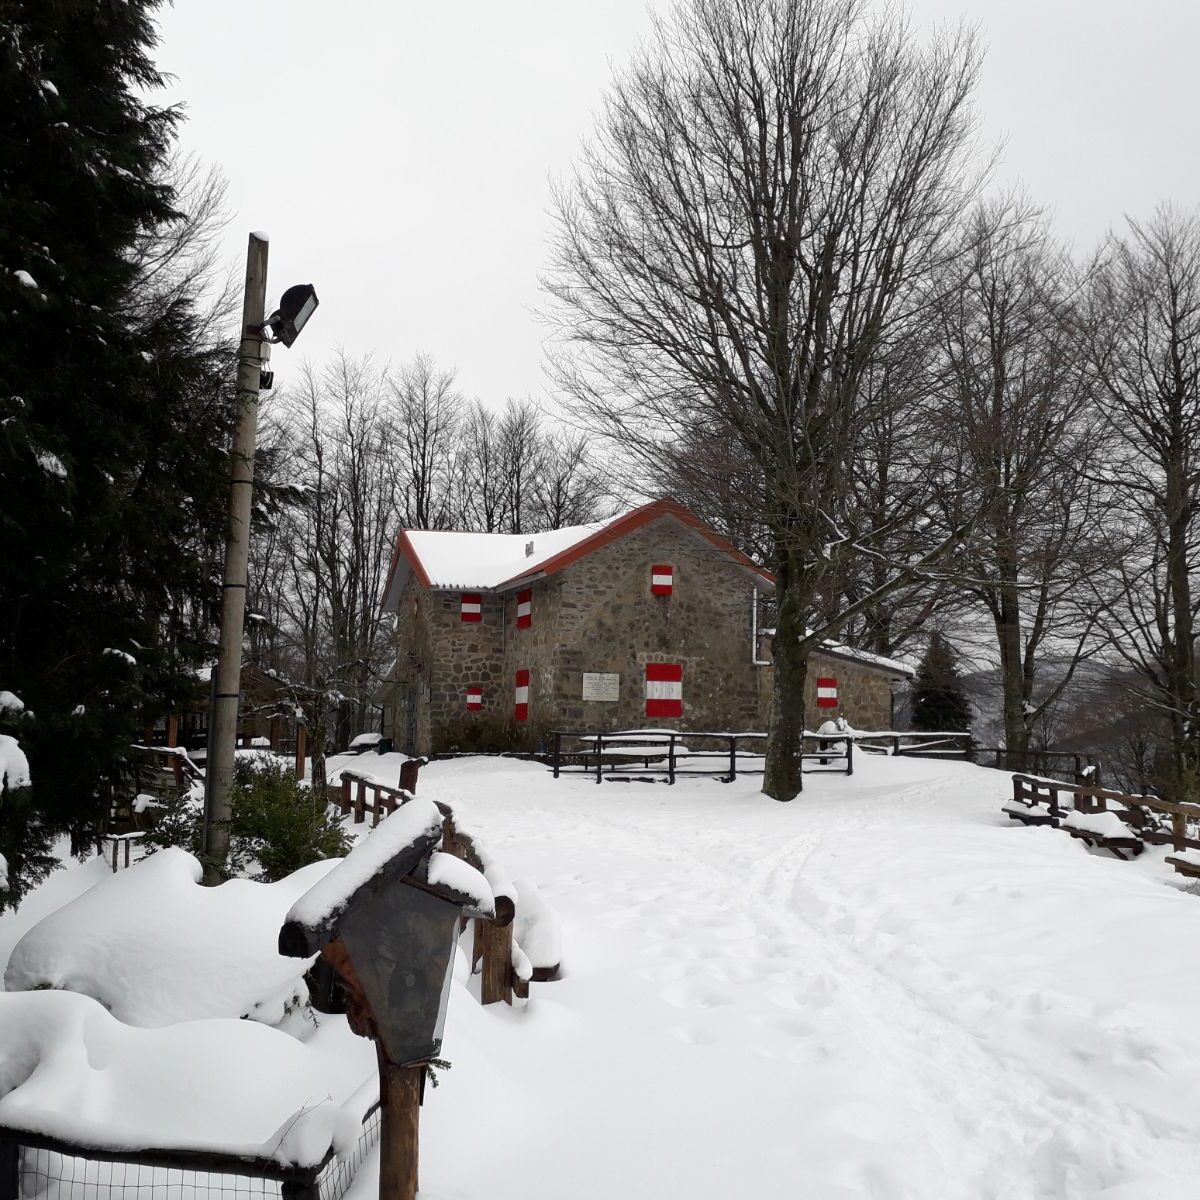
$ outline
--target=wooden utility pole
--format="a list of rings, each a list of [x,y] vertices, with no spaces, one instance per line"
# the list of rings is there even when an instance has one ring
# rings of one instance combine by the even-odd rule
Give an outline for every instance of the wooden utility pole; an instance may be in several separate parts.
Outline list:
[[[219,650],[210,713],[206,769],[203,862],[203,883],[211,886],[223,881],[228,856],[231,812],[229,795],[233,780],[246,593],[252,493],[266,297],[268,235],[252,232],[249,237],[237,385],[237,415],[231,455],[230,489],[224,566]]]

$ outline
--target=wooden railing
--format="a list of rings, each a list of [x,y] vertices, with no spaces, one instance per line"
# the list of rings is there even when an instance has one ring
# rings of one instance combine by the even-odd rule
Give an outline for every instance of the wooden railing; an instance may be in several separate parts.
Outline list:
[[[1175,852],[1200,848],[1200,836],[1189,835],[1189,827],[1200,831],[1200,805],[1186,802],[1174,802],[1151,796],[1123,793],[1086,784],[1072,785],[1024,774],[1014,774],[1013,778],[1013,801],[1026,805],[1045,804],[1056,821],[1072,810],[1091,814],[1110,811],[1109,804],[1117,805],[1116,812],[1144,842],[1161,845],[1170,844]]]

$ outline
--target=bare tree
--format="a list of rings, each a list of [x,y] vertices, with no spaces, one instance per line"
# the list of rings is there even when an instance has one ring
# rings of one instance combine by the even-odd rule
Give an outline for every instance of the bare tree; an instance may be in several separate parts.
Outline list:
[[[533,521],[539,529],[555,529],[596,521],[604,509],[608,491],[606,479],[593,462],[588,450],[588,440],[584,434],[572,434],[565,431],[543,430],[531,492],[530,509]]]
[[[509,398],[496,426],[498,459],[504,490],[504,507],[503,530],[512,533],[530,532],[534,486],[539,468],[542,445],[542,417],[533,402],[527,398],[519,401]]]
[[[456,522],[460,527],[487,532],[499,532],[503,523],[507,490],[499,446],[498,421],[493,411],[476,399],[467,410],[459,428],[459,446],[452,472],[457,484],[458,496],[455,506]]]
[[[392,413],[396,428],[397,449],[404,459],[405,490],[402,516],[407,527],[422,529],[446,528],[453,523],[454,465],[456,443],[462,416],[463,398],[455,387],[455,372],[437,368],[430,356],[419,354],[399,369],[398,377],[389,380],[393,396]]]
[[[975,136],[970,100],[981,60],[975,37],[963,28],[918,45],[904,19],[894,15],[870,16],[861,0],[690,0],[657,26],[652,43],[613,84],[594,143],[585,148],[574,180],[556,196],[559,224],[554,271],[545,284],[557,303],[555,320],[574,357],[560,359],[561,380],[592,424],[648,463],[685,432],[698,428],[737,444],[762,473],[766,523],[779,603],[773,646],[775,685],[763,791],[783,801],[799,793],[808,652],[826,636],[946,552],[952,539],[932,540],[927,529],[893,529],[885,550],[877,536],[869,552],[886,556],[890,566],[881,588],[814,627],[819,597],[842,563],[864,551],[846,515],[850,467],[859,453],[862,376],[889,339],[925,301],[925,284],[946,252],[974,188],[963,167]]]
[[[1176,795],[1194,799],[1200,788],[1200,698],[1197,693],[1195,636],[1198,599],[1193,582],[1200,558],[1200,218],[1162,206],[1148,223],[1130,222],[1128,236],[1113,239],[1096,276],[1091,298],[1091,366],[1096,400],[1108,420],[1117,447],[1102,481],[1120,496],[1131,536],[1117,571],[1120,599],[1105,610],[1113,645],[1146,681],[1146,699],[1164,715],[1170,728],[1169,770],[1159,785]]]
[[[287,691],[303,714],[313,748],[315,782],[327,738],[343,745],[364,726],[367,709],[392,663],[389,631],[380,603],[400,515],[405,475],[395,467],[404,461],[391,417],[392,392],[386,374],[370,361],[337,354],[321,373],[306,366],[298,393],[280,401],[272,419],[288,443],[287,473],[300,502],[286,511],[278,525],[256,538],[255,593],[275,632],[271,640],[272,669],[288,682]]]
[[[986,611],[994,629],[1002,689],[1005,745],[1012,754],[1023,755],[1040,720],[1054,708],[1080,663],[1101,645],[1094,634],[1100,608],[1096,583],[1111,556],[1106,527],[1110,492],[1087,474],[1105,451],[1100,419],[1092,403],[1076,337],[1075,273],[1067,256],[1050,243],[1043,224],[1032,212],[1018,208],[977,212],[968,230],[968,252],[943,289],[939,311],[941,448],[961,465],[962,479],[955,502],[982,505],[984,514],[957,558],[967,593]],[[1038,678],[1048,655],[1057,673],[1052,684]]]

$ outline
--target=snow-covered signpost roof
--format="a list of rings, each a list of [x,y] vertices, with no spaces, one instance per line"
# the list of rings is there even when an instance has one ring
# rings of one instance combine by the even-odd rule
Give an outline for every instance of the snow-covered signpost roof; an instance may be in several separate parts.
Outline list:
[[[302,958],[319,952],[340,977],[347,996],[347,1017],[354,1033],[374,1039],[378,1051],[382,1108],[380,1197],[415,1197],[419,1106],[426,1066],[440,1051],[461,912],[491,916],[495,907],[485,878],[471,866],[436,849],[443,837],[443,816],[431,801],[412,798],[399,807],[324,878],[295,902],[279,934],[279,953]]]

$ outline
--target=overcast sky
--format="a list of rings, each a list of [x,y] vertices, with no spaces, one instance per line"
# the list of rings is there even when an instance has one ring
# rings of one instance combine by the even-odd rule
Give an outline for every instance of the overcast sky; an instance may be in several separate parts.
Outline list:
[[[228,258],[241,270],[248,231],[271,233],[269,304],[289,283],[313,281],[322,305],[292,352],[276,348],[273,365],[283,381],[304,354],[319,363],[336,345],[398,363],[421,349],[457,371],[462,389],[497,404],[510,395],[546,396],[537,278],[547,259],[549,179],[568,170],[581,138],[589,134],[607,80],[649,30],[647,0],[449,0],[416,4],[408,0],[178,0],[162,13],[159,64],[177,77],[167,97],[188,105],[182,145],[224,169],[234,219],[227,234]],[[1005,144],[996,179],[1017,184],[1052,211],[1058,235],[1085,251],[1125,213],[1144,216],[1162,198],[1190,208],[1200,202],[1200,169],[1195,124],[1200,108],[1200,5],[1193,0],[912,0],[910,10],[919,24],[963,16],[981,25],[988,50],[979,104],[986,139]]]

